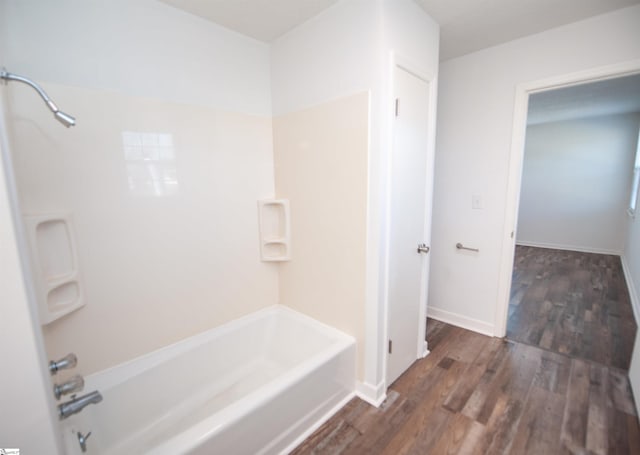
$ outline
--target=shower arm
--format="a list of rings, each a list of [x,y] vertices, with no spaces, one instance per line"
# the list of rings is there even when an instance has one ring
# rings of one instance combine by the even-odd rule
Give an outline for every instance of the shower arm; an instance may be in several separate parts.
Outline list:
[[[75,118],[59,110],[57,106],[40,86],[36,83],[28,78],[8,72],[3,67],[0,71],[0,79],[4,80],[6,84],[9,81],[14,81],[21,82],[30,86],[37,91],[48,107],[57,119],[67,127],[74,126],[75,124]]]

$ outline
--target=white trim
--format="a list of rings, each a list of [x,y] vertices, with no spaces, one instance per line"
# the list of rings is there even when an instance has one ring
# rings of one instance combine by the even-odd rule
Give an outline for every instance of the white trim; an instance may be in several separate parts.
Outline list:
[[[580,252],[584,253],[588,253],[612,255],[620,256],[624,253],[620,250],[612,250],[597,248],[573,245],[567,245],[550,243],[525,241],[517,240],[516,245],[551,249]]]
[[[375,382],[379,380],[379,371],[382,371],[384,335],[381,328],[380,306],[382,306],[380,286],[380,261],[383,260],[382,253],[381,234],[380,225],[382,221],[381,207],[384,201],[383,196],[386,189],[381,178],[375,180],[373,176],[374,160],[372,156],[373,150],[371,145],[376,143],[373,138],[374,132],[372,127],[373,109],[373,92],[368,89],[368,98],[367,125],[368,129],[367,142],[367,174],[368,178],[366,236],[365,316],[364,355],[364,364],[363,371],[356,373],[366,381]],[[377,212],[374,207],[378,207]]]
[[[637,290],[630,271],[626,258],[623,254],[621,257],[622,267],[630,297],[630,301],[633,311],[635,319],[637,325],[640,325],[640,302]]]
[[[430,307],[428,309],[428,317],[443,322],[489,336],[494,336],[494,326],[486,322],[464,316],[459,314],[436,308]]]
[[[429,349],[428,348],[428,343],[425,339],[425,341],[423,341],[423,346],[421,358],[423,358],[427,357],[430,353]],[[426,331],[426,328],[425,329]]]
[[[498,293],[494,318],[494,335],[498,337],[506,336],[507,319],[515,245],[513,234],[517,229],[517,218],[519,206],[526,128],[529,94],[546,91],[557,88],[564,87],[640,73],[640,58],[631,61],[580,71],[540,80],[521,83],[516,85],[511,146],[509,160],[509,172],[506,193],[505,211],[500,269],[500,273],[498,281]]]
[[[379,407],[386,398],[386,385],[383,381],[376,386],[363,382],[357,381],[355,395],[359,397],[359,398],[375,407]]]
[[[341,409],[352,399],[356,396],[355,392],[352,392],[332,408],[299,436],[284,449],[281,453],[287,454],[293,451],[293,450],[310,436]]]

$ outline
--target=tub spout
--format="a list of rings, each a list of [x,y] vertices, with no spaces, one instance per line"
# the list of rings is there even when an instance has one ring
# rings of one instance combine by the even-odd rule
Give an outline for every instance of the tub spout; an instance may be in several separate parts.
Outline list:
[[[65,419],[70,416],[81,411],[87,406],[91,404],[99,403],[103,398],[101,394],[97,391],[94,391],[85,395],[75,398],[65,403],[63,403],[58,406],[59,412],[59,417],[61,420]]]

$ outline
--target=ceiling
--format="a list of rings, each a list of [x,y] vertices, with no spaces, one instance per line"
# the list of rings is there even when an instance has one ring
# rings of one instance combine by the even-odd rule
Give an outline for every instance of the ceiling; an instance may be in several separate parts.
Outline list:
[[[415,0],[441,27],[440,61],[446,60],[516,39],[607,12],[640,3],[640,0]]]
[[[604,80],[537,93],[530,96],[529,101],[528,124],[535,124],[579,118],[626,113],[640,112],[640,74],[629,76]]]
[[[640,3],[640,0],[413,0],[441,25],[441,37],[440,60],[446,60],[522,37],[610,11]],[[159,0],[165,3],[214,22],[225,27],[267,43],[272,41],[331,6],[339,0]]]
[[[339,0],[159,0],[165,3],[216,23],[224,27],[264,42],[268,43],[318,14]]]

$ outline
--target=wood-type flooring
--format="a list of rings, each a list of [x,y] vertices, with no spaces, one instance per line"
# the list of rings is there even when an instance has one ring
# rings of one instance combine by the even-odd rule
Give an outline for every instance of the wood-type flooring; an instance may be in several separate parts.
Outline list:
[[[485,336],[430,319],[426,330],[431,354],[419,360],[390,387],[386,400],[378,409],[357,398],[352,400],[297,448],[293,454],[385,454],[392,455],[415,454],[618,454],[640,454],[640,427],[625,371],[528,345]]]
[[[522,246],[516,246],[507,329],[507,339],[536,346],[573,357],[597,362],[601,364],[628,370],[635,336],[637,329],[619,256],[566,251]]]

